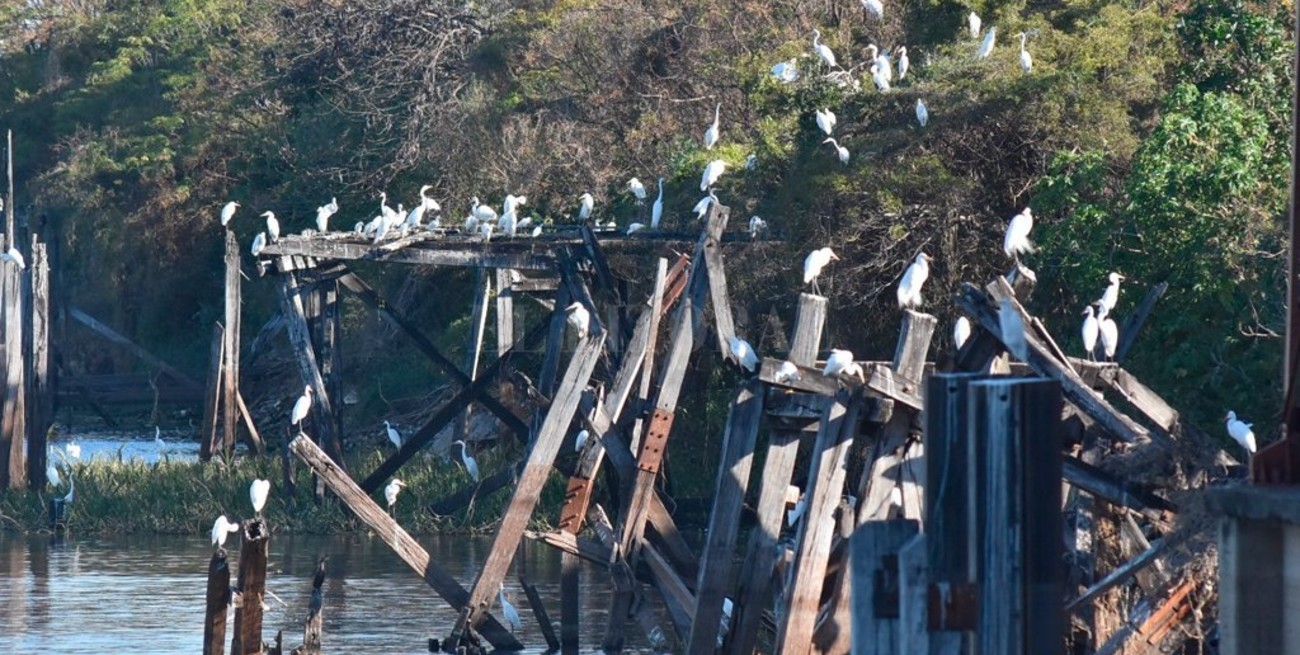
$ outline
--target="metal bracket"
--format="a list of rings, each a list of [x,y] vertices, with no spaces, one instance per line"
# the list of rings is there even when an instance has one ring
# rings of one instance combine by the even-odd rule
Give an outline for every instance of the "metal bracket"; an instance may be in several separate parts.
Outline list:
[[[927,622],[929,631],[966,631],[976,629],[979,612],[978,594],[979,590],[975,584],[967,583],[932,583],[928,585],[927,604]]]
[[[675,414],[661,409],[655,408],[652,413],[647,428],[640,455],[638,459],[638,469],[656,475],[660,469],[667,439],[671,429]]]
[[[565,500],[560,513],[559,526],[560,530],[576,535],[580,533],[594,483],[591,479],[573,477],[569,479],[565,495]]]

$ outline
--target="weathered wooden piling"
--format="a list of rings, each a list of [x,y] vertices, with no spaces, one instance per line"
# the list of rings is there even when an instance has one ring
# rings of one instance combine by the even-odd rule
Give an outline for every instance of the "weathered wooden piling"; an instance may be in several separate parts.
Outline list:
[[[233,633],[231,645],[231,655],[260,655],[263,650],[262,632],[263,624],[263,605],[269,546],[269,532],[266,524],[260,517],[242,522],[240,558],[237,580]]]
[[[46,244],[38,242],[34,235],[31,250],[31,261],[29,265],[31,283],[28,351],[26,380],[29,384],[27,430],[28,477],[33,487],[39,487],[43,479],[47,464],[47,437],[53,424],[55,392],[50,366],[50,271]]]
[[[3,290],[0,294],[3,304],[5,335],[5,368],[6,388],[3,400],[3,413],[0,417],[0,449],[4,462],[4,484],[9,489],[17,490],[27,488],[26,439],[26,354],[23,345],[26,331],[24,293],[26,273],[11,262],[0,264],[0,275],[3,279]],[[11,240],[14,233],[9,233]]]
[[[343,460],[341,437],[335,429],[333,402],[325,385],[313,347],[296,276],[291,271],[279,275],[279,289],[282,308],[288,320],[288,331],[291,344],[303,383],[313,388],[314,394],[310,415],[311,423],[326,452],[342,465]]]
[[[900,519],[896,520],[866,522],[856,528],[850,543],[852,603],[852,652],[861,655],[892,653],[914,653],[900,649],[900,601],[901,593],[899,552],[908,541],[918,534],[920,525],[917,521]]]
[[[312,590],[308,608],[308,614],[304,623],[303,644],[299,649],[295,649],[294,653],[302,655],[315,655],[320,653],[322,644],[324,595],[323,586],[326,575],[325,560],[323,555],[317,562],[312,584]]]
[[[230,569],[225,549],[220,549],[213,553],[208,569],[205,610],[203,655],[223,655],[228,608],[231,602]]]
[[[233,451],[238,427],[238,395],[241,312],[241,288],[240,247],[232,231],[226,230],[225,235],[225,285],[224,308],[225,312],[222,377],[222,453],[228,457]]]
[[[226,342],[223,325],[214,322],[210,348],[209,369],[203,400],[202,416],[199,436],[200,446],[200,461],[207,461],[217,452],[221,452],[221,445],[218,440],[217,424],[222,394],[224,390],[224,355]]]

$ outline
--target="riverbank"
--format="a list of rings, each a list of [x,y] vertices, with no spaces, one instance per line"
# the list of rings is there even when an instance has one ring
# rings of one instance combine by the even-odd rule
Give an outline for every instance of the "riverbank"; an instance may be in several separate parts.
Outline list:
[[[248,493],[250,482],[259,478],[272,481],[272,493],[263,514],[276,532],[308,534],[338,534],[364,531],[368,529],[339,504],[328,499],[319,506],[313,502],[311,472],[299,464],[294,473],[296,492],[291,498],[284,489],[282,463],[278,456],[206,463],[166,459],[152,464],[139,459],[122,460],[105,458],[73,462],[74,500],[65,520],[68,531],[78,534],[207,534],[219,513],[238,521],[253,515]],[[394,513],[402,526],[413,534],[482,532],[494,528],[510,495],[503,492],[475,500],[471,506],[450,516],[434,517],[426,510],[429,505],[465,486],[470,480],[463,467],[433,455],[416,457],[402,468],[400,476],[407,486],[399,497]],[[0,495],[0,529],[26,533],[49,531],[49,499],[67,494],[66,485],[25,492],[7,491]],[[555,516],[563,499],[564,481],[555,476],[543,490],[534,528],[546,529],[545,517]],[[347,456],[349,471],[372,471],[389,452],[372,451]],[[478,457],[485,476],[510,463],[488,451]],[[373,495],[384,506],[382,489]]]

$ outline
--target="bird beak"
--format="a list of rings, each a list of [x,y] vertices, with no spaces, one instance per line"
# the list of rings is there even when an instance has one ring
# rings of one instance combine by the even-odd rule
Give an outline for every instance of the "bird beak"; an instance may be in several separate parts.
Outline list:
[[[838,261],[840,258],[839,256],[833,253],[830,256],[832,260]]]

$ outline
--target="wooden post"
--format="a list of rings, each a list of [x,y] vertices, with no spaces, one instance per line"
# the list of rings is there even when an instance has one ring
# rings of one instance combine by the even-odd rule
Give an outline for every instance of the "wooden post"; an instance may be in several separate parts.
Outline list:
[[[380,507],[330,458],[308,438],[300,435],[290,443],[290,450],[319,476],[331,491],[405,563],[454,609],[463,609],[469,601],[469,593],[448,573],[432,560],[427,552],[384,509]],[[492,616],[485,614],[478,630],[494,647],[503,650],[521,650],[522,646],[513,635]]]
[[[850,558],[852,594],[852,652],[856,655],[868,655],[906,652],[900,650],[899,620],[901,588],[899,550],[920,531],[918,522],[910,520],[868,521],[857,527],[850,542]]]
[[[232,655],[253,655],[262,653],[263,603],[269,546],[269,528],[261,518],[243,521],[237,588],[239,599],[236,605],[231,651]]]
[[[715,485],[714,502],[710,518],[697,585],[696,609],[691,626],[688,653],[710,655],[715,651],[724,598],[731,595],[734,546],[739,526],[740,513],[749,482],[753,453],[763,406],[762,397],[762,382],[752,379],[739,387],[729,413],[723,439],[722,454]]]
[[[1043,645],[1060,643],[1063,625],[1061,602],[1061,526],[1060,499],[1061,461],[1059,428],[1062,402],[1061,385],[1053,380],[1004,378],[970,382],[969,432],[986,435],[983,445],[972,448],[984,473],[979,496],[973,500],[985,508],[985,516],[975,526],[980,538],[973,544],[980,584],[976,636],[977,652],[1014,654],[1040,653]]]
[[[496,269],[497,291],[496,314],[497,350],[498,356],[502,353],[509,351],[513,346],[514,338],[514,317],[512,281],[511,277],[516,273],[510,269]]]
[[[461,616],[449,639],[451,645],[459,644],[466,628],[479,626],[485,615],[484,610],[498,590],[537,502],[556,455],[567,434],[581,395],[591,377],[603,347],[605,332],[587,336],[572,357],[562,383],[555,395],[530,452],[524,471],[520,477],[509,505]]]
[[[312,655],[320,653],[322,643],[323,621],[323,585],[326,573],[325,562],[325,556],[321,556],[318,560],[313,578],[311,598],[309,602],[308,615],[304,623],[303,645],[300,651],[304,655]]]
[[[0,424],[3,434],[0,438],[0,447],[5,449],[6,487],[13,490],[25,489],[27,485],[26,444],[25,354],[22,346],[25,332],[23,301],[23,272],[14,263],[0,263],[0,276],[5,277],[4,307],[6,374],[6,390]]]
[[[203,655],[224,655],[224,647],[227,613],[231,600],[230,571],[226,552],[222,549],[213,553],[209,566],[206,598],[203,651]]]
[[[334,404],[330,419],[337,434],[343,435],[342,410],[343,405],[341,401],[343,393],[341,350],[338,341],[342,335],[342,321],[339,303],[339,282],[334,278],[317,281],[315,287],[319,311],[316,347],[319,355],[321,374],[331,398],[339,401]]]
[[[173,379],[176,383],[197,391],[201,386],[187,375],[128,339],[128,338],[76,307],[69,306],[66,314],[109,341],[122,347],[146,363]]]
[[[239,245],[232,230],[226,230],[225,275],[225,309],[223,359],[222,412],[222,451],[228,457],[233,451],[237,434],[238,420],[237,396],[238,392],[241,309],[241,279]]]
[[[722,256],[720,239],[712,238],[705,241],[704,260],[707,268],[710,300],[714,310],[715,333],[718,339],[720,355],[725,359],[730,360],[734,359],[730,351],[730,337],[737,336],[733,319]],[[730,209],[713,202],[710,206],[710,215],[721,214],[720,220],[725,223],[729,215]]]
[[[50,340],[49,267],[46,243],[36,243],[34,238],[32,248],[32,260],[29,266],[32,284],[30,334],[32,347],[29,361],[30,369],[28,378],[32,391],[29,404],[28,433],[28,479],[37,487],[43,479],[46,466],[47,435],[53,422],[55,397],[50,368]]]
[[[298,282],[293,272],[280,273],[279,286],[282,308],[286,316],[289,338],[303,383],[313,388],[314,396],[311,408],[311,419],[319,440],[330,457],[343,466],[342,445],[340,436],[334,429],[332,418],[334,414],[333,404],[322,377],[312,345],[309,328],[299,292]]]
[[[652,312],[649,317],[648,330],[637,396],[638,400],[643,403],[648,399],[653,382],[655,353],[660,325],[662,312],[672,305],[680,291],[669,299],[665,299],[667,276],[666,259],[660,258],[657,265],[655,289],[651,299]],[[638,452],[640,439],[643,432],[643,422],[639,417],[634,424],[630,446],[631,453]],[[679,257],[677,264],[684,264],[684,259]],[[674,266],[674,270],[684,270]],[[685,277],[679,273],[678,278]]]
[[[860,403],[841,390],[831,402],[823,414],[813,452],[808,485],[805,494],[805,515],[800,522],[792,575],[793,583],[786,591],[782,600],[786,609],[784,624],[778,625],[777,644],[782,655],[806,655],[811,651],[815,625],[835,527],[834,514],[843,492],[846,463],[855,432]]]
[[[470,323],[466,349],[464,367],[471,382],[477,378],[478,366],[481,357],[482,343],[485,329],[488,305],[488,297],[491,291],[491,282],[485,268],[479,267],[476,272],[473,303],[469,319]],[[473,406],[467,405],[458,424],[457,430],[458,438],[464,440],[468,434]]]
[[[828,302],[825,297],[806,293],[800,293],[796,322],[789,354],[789,361],[801,366],[814,367],[816,362],[826,317]]]
[[[7,137],[6,155],[7,159],[6,172],[7,170],[8,191],[7,202],[4,209],[5,219],[4,233],[10,237],[8,244],[0,243],[0,248],[9,245],[16,245],[16,231],[15,216],[16,212],[13,155],[13,134],[11,129],[6,131]]]
[[[568,285],[562,284],[557,291],[555,298],[555,305],[550,317],[550,328],[547,336],[544,354],[537,384],[539,391],[546,396],[550,396],[554,388],[559,368],[561,354],[567,322],[567,315],[564,308],[572,302],[572,297],[568,289]]]
[[[919,534],[914,536],[901,547],[898,554],[899,609],[899,653],[909,653],[923,654],[930,651],[930,630],[927,619],[930,579],[926,563],[928,534]],[[955,655],[960,651],[946,651]],[[1047,646],[1046,651],[1052,650]]]
[[[200,445],[200,460],[205,462],[210,460],[216,448],[217,426],[217,414],[223,389],[223,380],[224,350],[225,342],[223,325],[214,321],[210,350],[210,365],[203,400],[203,411],[199,437]]]

